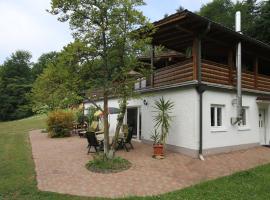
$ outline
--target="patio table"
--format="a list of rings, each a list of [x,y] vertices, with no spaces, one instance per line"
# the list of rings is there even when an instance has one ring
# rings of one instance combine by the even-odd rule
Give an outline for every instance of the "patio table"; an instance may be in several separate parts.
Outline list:
[[[102,130],[98,131],[96,131],[95,134],[98,135],[104,135],[104,131]]]
[[[104,141],[104,134],[100,134],[96,135],[97,140],[101,142]],[[125,137],[123,136],[125,135],[120,133],[118,139],[120,140],[124,140]],[[110,144],[111,144],[114,138],[114,136],[110,136],[109,138],[110,142],[109,140]]]

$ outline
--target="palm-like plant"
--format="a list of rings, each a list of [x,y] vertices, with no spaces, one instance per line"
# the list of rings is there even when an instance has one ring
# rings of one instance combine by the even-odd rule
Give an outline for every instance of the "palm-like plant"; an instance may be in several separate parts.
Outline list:
[[[172,114],[172,110],[174,107],[174,103],[169,100],[165,100],[162,96],[160,99],[155,101],[155,103],[154,107],[156,115],[154,116],[155,126],[156,129],[160,129],[161,133],[160,138],[160,143],[164,145],[168,136],[171,123],[172,119],[171,112]]]

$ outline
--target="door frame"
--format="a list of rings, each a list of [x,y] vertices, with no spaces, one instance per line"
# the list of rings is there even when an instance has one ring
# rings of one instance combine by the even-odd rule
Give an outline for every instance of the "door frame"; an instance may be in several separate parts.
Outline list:
[[[140,121],[141,115],[141,106],[128,106],[126,110],[125,116],[124,117],[124,121],[126,125],[127,123],[127,112],[129,108],[137,109],[137,119],[136,117],[137,121],[137,131],[136,140],[140,141],[141,139],[141,119]]]
[[[258,122],[259,130],[260,144],[263,145],[270,145],[270,137],[269,122],[268,124],[269,118],[268,114],[269,112],[269,106],[267,105],[260,105],[258,108],[258,118],[259,124]],[[263,135],[261,134],[260,121],[259,115],[261,110],[265,111],[264,112],[264,133]]]

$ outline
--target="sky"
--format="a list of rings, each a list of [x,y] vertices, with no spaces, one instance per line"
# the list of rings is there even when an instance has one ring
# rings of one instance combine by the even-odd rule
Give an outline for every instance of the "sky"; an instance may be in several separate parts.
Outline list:
[[[68,23],[63,23],[58,21],[56,16],[50,14],[45,10],[50,8],[50,0],[0,0],[0,64],[3,64],[4,60],[17,50],[26,50],[31,52],[33,56],[32,61],[35,62],[42,53],[53,51],[60,51],[62,48],[73,40],[71,34]],[[198,11],[201,5],[209,2],[212,0],[144,0],[148,4],[140,9],[144,12],[143,13],[152,21],[162,19],[165,13],[170,14],[174,13],[175,11],[180,5],[191,11]]]

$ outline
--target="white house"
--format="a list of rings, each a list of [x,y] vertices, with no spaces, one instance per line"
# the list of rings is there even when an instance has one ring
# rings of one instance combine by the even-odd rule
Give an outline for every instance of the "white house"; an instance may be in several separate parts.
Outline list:
[[[154,129],[153,110],[154,101],[162,96],[166,99],[173,101],[175,105],[173,112],[173,122],[167,142],[167,148],[194,157],[200,154],[206,155],[253,147],[260,145],[269,145],[270,137],[270,46],[197,15],[186,10],[153,23],[158,28],[153,39],[153,45],[162,45],[176,53],[169,53],[149,58],[140,58],[146,62],[151,63],[155,71],[151,77],[139,81],[135,87],[143,96],[139,99],[129,100],[125,123],[134,128],[134,138],[143,142],[151,143],[150,136]],[[242,107],[237,100],[236,46],[240,41],[242,45],[242,64],[240,92],[242,101]],[[110,115],[110,133],[113,134],[116,124],[117,114]],[[109,107],[118,107],[118,100],[113,98],[109,100]],[[234,123],[239,117],[238,108],[239,104],[242,112],[240,122]],[[84,109],[91,105],[87,102]]]

